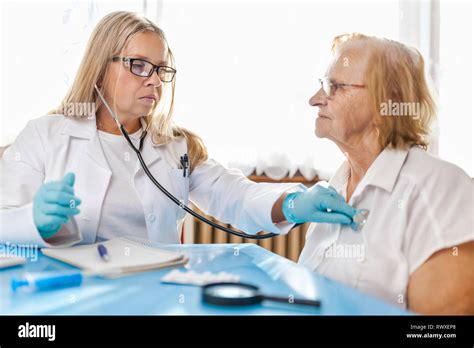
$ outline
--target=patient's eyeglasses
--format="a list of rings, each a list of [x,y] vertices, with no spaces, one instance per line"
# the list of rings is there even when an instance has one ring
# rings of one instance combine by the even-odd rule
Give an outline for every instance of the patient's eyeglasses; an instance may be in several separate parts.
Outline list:
[[[332,81],[327,77],[323,77],[325,78],[320,78],[319,81],[321,85],[321,87],[327,96],[330,97],[334,96],[335,93],[338,88],[349,87],[364,88],[367,86],[363,85],[355,84],[351,84],[337,83]]]
[[[162,82],[172,82],[177,71],[174,68],[166,66],[158,66],[151,63],[146,60],[126,57],[113,57],[111,61],[121,61],[125,63],[130,68],[130,72],[136,76],[145,77],[149,77],[156,71],[159,77]]]

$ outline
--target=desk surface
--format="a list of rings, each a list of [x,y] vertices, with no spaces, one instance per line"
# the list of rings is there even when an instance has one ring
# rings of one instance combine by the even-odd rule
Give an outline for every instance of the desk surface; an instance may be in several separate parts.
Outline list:
[[[164,284],[159,281],[171,269],[163,269],[110,280],[97,277],[88,278],[82,286],[35,293],[13,293],[10,289],[11,278],[27,271],[31,272],[69,270],[73,267],[38,253],[36,262],[30,261],[24,266],[0,270],[0,314],[56,315],[61,314],[88,315],[114,315],[118,314],[147,315],[161,314],[168,315],[192,314],[197,315],[275,315],[334,315],[387,314],[401,315],[410,313],[321,276],[254,244],[227,244],[193,245],[173,245],[168,248],[185,252],[190,259],[185,268],[200,272],[208,270],[214,272],[224,271],[240,275],[241,281],[257,285],[263,293],[271,295],[302,297],[322,300],[322,306],[318,309],[291,304],[280,304],[267,302],[257,305],[236,308],[220,307],[204,304],[201,299],[201,287],[185,285]]]

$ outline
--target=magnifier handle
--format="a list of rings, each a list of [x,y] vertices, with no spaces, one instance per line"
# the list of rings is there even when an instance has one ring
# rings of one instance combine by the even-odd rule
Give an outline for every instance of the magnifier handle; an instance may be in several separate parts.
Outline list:
[[[280,302],[290,304],[297,304],[310,306],[319,307],[322,303],[318,300],[298,299],[294,299],[291,301],[286,297],[265,296],[264,295],[262,299],[276,302]]]

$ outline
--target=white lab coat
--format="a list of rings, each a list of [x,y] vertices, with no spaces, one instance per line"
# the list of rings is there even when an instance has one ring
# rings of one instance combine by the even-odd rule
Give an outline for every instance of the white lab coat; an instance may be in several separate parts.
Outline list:
[[[0,206],[0,243],[25,244],[52,247],[95,242],[103,202],[112,173],[104,156],[98,137],[95,119],[77,119],[60,115],[47,115],[29,122],[12,145],[5,152],[1,161]],[[287,233],[293,226],[286,222],[272,224],[271,207],[284,191],[305,190],[304,185],[254,183],[242,175],[241,171],[228,169],[211,159],[196,167],[190,176],[183,177],[183,170],[178,168],[179,158],[187,152],[187,143],[182,137],[165,144],[154,144],[148,135],[144,142],[142,155],[151,172],[160,183],[179,199],[187,204],[189,199],[205,212],[248,233],[255,233],[261,230],[276,233]],[[81,200],[80,213],[63,226],[57,235],[47,240],[42,239],[33,221],[32,200],[39,187],[45,182],[62,179],[66,172],[74,172],[76,176],[75,193]],[[179,243],[185,213],[151,183],[137,161],[133,181],[145,214],[148,238],[158,243]],[[134,231],[120,231],[132,235]],[[131,149],[130,156],[137,156]]]

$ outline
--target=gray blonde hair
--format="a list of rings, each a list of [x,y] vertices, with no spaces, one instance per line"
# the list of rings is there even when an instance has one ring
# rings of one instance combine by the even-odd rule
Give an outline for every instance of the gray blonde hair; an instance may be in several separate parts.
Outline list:
[[[347,45],[354,42],[362,42],[368,45],[369,49],[367,51],[369,68],[366,72],[366,83],[372,108],[378,117],[377,128],[379,134],[378,141],[381,147],[398,148],[405,149],[414,146],[419,146],[426,149],[429,143],[432,122],[436,119],[436,106],[433,96],[426,79],[424,69],[424,61],[420,52],[397,41],[365,35],[358,33],[351,33],[337,36],[333,39],[332,48],[333,53],[343,49]],[[388,101],[400,104],[415,103],[420,107],[415,117],[381,117],[381,105]]]

